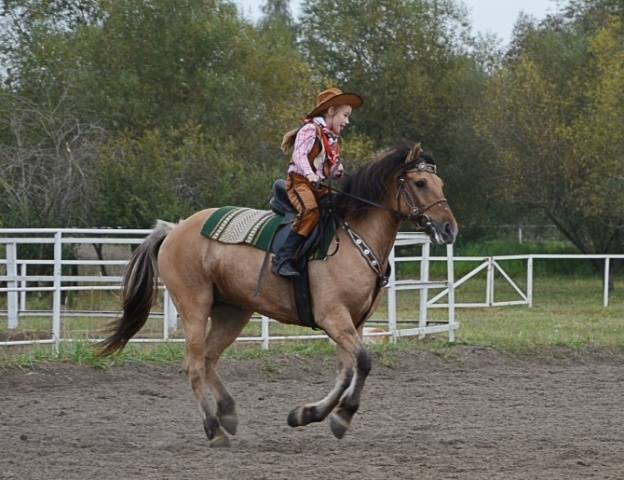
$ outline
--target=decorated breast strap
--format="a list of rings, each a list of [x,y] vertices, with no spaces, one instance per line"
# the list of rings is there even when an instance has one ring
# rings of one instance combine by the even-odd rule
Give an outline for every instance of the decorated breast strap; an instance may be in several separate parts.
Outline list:
[[[364,258],[373,272],[377,275],[379,286],[383,287],[387,285],[389,277],[388,273],[382,269],[382,266],[379,260],[369,245],[349,226],[347,222],[342,222],[343,227],[360,253]]]

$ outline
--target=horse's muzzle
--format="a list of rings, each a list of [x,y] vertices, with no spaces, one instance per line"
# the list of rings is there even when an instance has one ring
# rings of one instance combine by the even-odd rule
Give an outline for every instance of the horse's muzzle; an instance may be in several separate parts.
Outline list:
[[[455,223],[446,220],[440,221],[433,220],[424,215],[419,220],[419,226],[430,236],[431,240],[434,244],[453,244],[457,236],[457,227]]]

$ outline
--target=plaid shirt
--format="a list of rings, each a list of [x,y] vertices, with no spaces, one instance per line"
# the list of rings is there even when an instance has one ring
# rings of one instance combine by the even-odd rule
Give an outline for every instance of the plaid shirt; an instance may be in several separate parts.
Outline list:
[[[305,177],[313,172],[308,157],[309,152],[312,150],[316,139],[316,127],[315,122],[320,118],[324,124],[324,119],[321,117],[316,117],[314,122],[307,123],[297,133],[293,150],[292,159],[288,172],[289,173],[296,173]]]

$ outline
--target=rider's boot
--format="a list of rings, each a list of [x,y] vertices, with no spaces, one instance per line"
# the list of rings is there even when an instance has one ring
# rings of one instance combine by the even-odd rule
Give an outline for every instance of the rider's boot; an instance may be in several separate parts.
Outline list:
[[[284,243],[274,257],[272,263],[272,272],[283,277],[296,277],[300,275],[299,271],[296,268],[293,259],[296,251],[300,244],[307,238],[298,234],[293,230],[291,230],[288,235]]]

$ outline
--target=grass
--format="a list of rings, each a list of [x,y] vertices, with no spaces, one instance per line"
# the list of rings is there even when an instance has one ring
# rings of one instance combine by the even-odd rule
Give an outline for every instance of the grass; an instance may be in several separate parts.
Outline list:
[[[535,279],[534,308],[524,306],[468,309],[458,309],[457,318],[461,325],[457,333],[457,344],[489,347],[511,353],[534,352],[540,350],[563,348],[580,352],[599,349],[624,351],[624,282],[616,279],[616,289],[611,295],[609,308],[602,308],[602,280],[597,276],[540,276]],[[16,347],[0,348],[0,365],[28,367],[44,362],[68,362],[100,368],[107,368],[113,365],[141,362],[169,363],[181,361],[185,347],[180,343],[168,343],[156,345],[131,345],[120,355],[111,359],[102,359],[95,356],[92,346],[86,339],[95,337],[108,320],[85,317],[77,317],[64,320],[63,330],[65,335],[84,339],[76,342],[62,344],[56,354],[49,346]],[[326,340],[310,342],[272,342],[269,351],[260,350],[259,344],[238,343],[226,351],[226,357],[236,359],[262,359],[268,370],[275,368],[271,359],[276,355],[333,357],[334,347]],[[419,349],[447,354],[456,347],[447,343],[443,334],[425,342],[414,339],[405,339],[394,345],[375,345],[370,348],[382,365],[393,366],[400,351]],[[400,322],[414,322],[418,314],[418,292],[398,292],[398,311]],[[484,275],[457,289],[457,302],[483,301],[485,288]],[[25,337],[33,332],[50,333],[50,317],[27,317],[20,320],[20,331]],[[518,298],[514,290],[498,277],[495,294],[497,301]],[[271,322],[271,335],[309,333],[308,329],[279,324]],[[159,337],[162,333],[162,320],[151,319],[139,335],[143,337]],[[384,298],[370,323],[385,321],[386,309]],[[253,322],[243,332],[243,336],[257,336],[260,332],[260,323]],[[445,310],[432,309],[429,316],[433,320],[441,320],[446,314]],[[527,281],[520,276],[511,275],[523,290]],[[0,334],[6,334],[6,319],[0,319]],[[177,331],[174,336],[181,337],[183,332]],[[402,327],[410,327],[409,323],[401,323]],[[80,304],[80,308],[86,308],[87,304]]]

